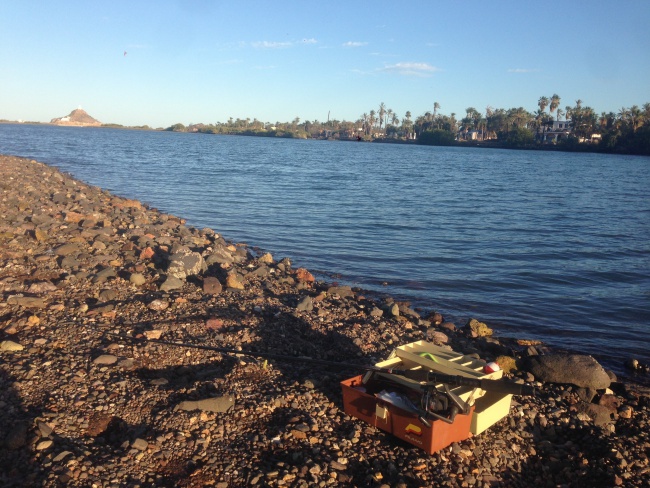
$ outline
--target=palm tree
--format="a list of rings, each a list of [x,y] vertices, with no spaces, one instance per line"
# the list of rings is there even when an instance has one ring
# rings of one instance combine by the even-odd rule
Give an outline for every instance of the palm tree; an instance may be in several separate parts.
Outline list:
[[[645,103],[643,106],[643,113],[644,121],[646,122],[650,121],[650,103]]]
[[[385,126],[387,129],[389,122],[393,123],[391,121],[393,117],[393,110],[389,108],[386,112],[386,117]]]
[[[411,134],[412,123],[411,119],[412,115],[410,111],[406,111],[404,119],[402,119],[402,126],[408,135],[409,139]]]
[[[557,110],[556,115],[557,113],[557,120],[558,122],[563,114],[564,116],[564,111],[560,108],[558,106]]]
[[[579,138],[584,138],[591,137],[594,131],[594,127],[597,123],[597,117],[594,111],[591,107],[586,107],[578,106],[577,102],[575,107],[572,110],[572,125],[574,134]]]
[[[553,94],[550,100],[549,110],[552,114],[558,106],[559,107],[561,100],[561,99],[558,94]]]
[[[607,129],[618,128],[616,114],[610,111],[610,112],[606,114],[607,122],[606,127]]]
[[[633,105],[635,106],[630,107],[629,111],[628,111],[632,128],[634,133],[642,124],[642,120],[643,115],[641,111],[637,105]]]
[[[628,121],[629,116],[629,112],[627,108],[623,107],[622,106],[617,115],[621,123],[626,124]]]
[[[505,131],[509,131],[509,123],[506,111],[503,109],[493,109],[489,106],[489,111],[487,111],[487,116],[489,128],[491,136],[496,138],[499,132]]]
[[[450,129],[451,132],[456,132],[457,130],[457,121],[455,117],[456,115],[456,113],[452,112],[449,117]]]
[[[544,112],[546,107],[549,105],[549,99],[545,96],[541,96],[538,101],[538,105],[540,109],[541,112]]]
[[[386,112],[386,107],[384,102],[381,102],[379,108],[379,126],[380,132],[382,127],[382,126]]]
[[[415,120],[414,125],[413,123],[414,132],[417,138],[426,128],[427,121],[425,115],[419,115]]]
[[[543,128],[545,116],[545,112],[541,109],[539,109],[534,115],[534,123],[536,127],[537,138],[541,137],[540,136],[539,134],[543,131]]]
[[[605,112],[601,112],[601,114],[599,118],[598,117],[598,122],[601,130],[604,130],[608,128],[608,120],[607,113]]]
[[[566,118],[567,120],[572,118],[572,109],[569,105],[565,106],[565,112]]]
[[[509,112],[513,125],[515,125],[519,128],[523,128],[527,125],[531,118],[531,115],[522,107],[520,107],[515,109],[511,109]]]
[[[481,137],[483,141],[485,140],[486,136],[487,128],[487,124],[488,126],[487,120],[485,117],[481,117],[478,121],[478,127],[481,133]]]
[[[434,106],[434,113],[433,111],[434,118],[437,114],[437,112],[440,108],[440,106],[438,102],[434,102],[433,108]]]

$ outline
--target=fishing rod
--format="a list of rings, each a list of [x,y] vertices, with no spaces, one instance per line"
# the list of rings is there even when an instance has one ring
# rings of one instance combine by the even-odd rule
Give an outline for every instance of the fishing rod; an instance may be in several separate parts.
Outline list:
[[[229,355],[244,355],[264,359],[268,359],[287,362],[296,362],[312,364],[342,369],[360,369],[391,374],[398,374],[403,376],[408,370],[393,369],[352,363],[325,360],[304,356],[292,356],[266,352],[254,352],[238,350],[233,348],[229,348],[182,342],[167,341],[158,339],[148,339],[132,337],[107,331],[104,333],[131,342],[148,343],[152,343],[176,347],[180,347],[211,351]]]
[[[138,338],[105,331],[105,334],[131,342],[144,343],[151,343],[169,346],[203,350],[230,355],[244,355],[264,359],[269,359],[284,362],[295,362],[318,365],[340,369],[362,369],[370,372],[401,376],[415,381],[426,387],[438,384],[476,388],[498,393],[529,396],[535,394],[535,389],[531,386],[500,379],[496,380],[484,378],[474,378],[457,375],[450,375],[424,369],[400,369],[380,367],[371,365],[361,365],[353,363],[332,361],[303,356],[292,356],[274,353],[244,351],[231,348],[212,346],[199,344],[151,339]]]

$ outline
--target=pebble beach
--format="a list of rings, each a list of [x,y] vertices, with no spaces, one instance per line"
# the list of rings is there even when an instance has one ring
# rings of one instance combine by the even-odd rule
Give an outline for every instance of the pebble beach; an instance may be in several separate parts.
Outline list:
[[[447,322],[437,311],[413,309],[408,303],[370,296],[362,290],[315,280],[309,269],[292,267],[291,257],[273,256],[246,244],[227,241],[216,229],[200,229],[187,225],[184,219],[88,185],[42,163],[13,156],[0,157],[0,486],[146,487],[341,486],[408,487],[649,486],[650,480],[649,388],[630,381],[621,381],[590,357],[561,354],[541,344],[501,337],[478,317],[464,325]],[[536,387],[535,396],[514,396],[508,415],[483,432],[430,454],[345,413],[340,382],[363,373],[363,367],[386,359],[397,346],[417,341],[429,341],[462,354],[499,363],[508,379]],[[264,353],[356,364],[359,368],[331,368],[307,362],[261,359]],[[174,346],[163,342],[209,346],[205,349]],[[241,354],[223,354],[208,347],[234,349]]]

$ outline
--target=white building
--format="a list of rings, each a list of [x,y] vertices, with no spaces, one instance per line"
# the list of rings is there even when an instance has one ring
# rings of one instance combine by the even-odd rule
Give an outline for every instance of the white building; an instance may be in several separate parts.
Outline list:
[[[556,142],[563,139],[566,139],[569,135],[571,131],[571,122],[566,120],[562,121],[554,120],[552,127],[546,127],[543,136],[543,142]]]

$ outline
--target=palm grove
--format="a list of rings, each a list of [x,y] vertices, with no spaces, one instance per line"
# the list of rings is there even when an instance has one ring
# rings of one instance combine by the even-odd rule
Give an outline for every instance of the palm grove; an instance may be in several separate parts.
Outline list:
[[[355,121],[336,120],[318,121],[301,120],[298,116],[291,122],[262,122],[256,119],[231,119],[213,124],[191,124],[187,127],[180,123],[172,126],[166,130],[211,133],[300,138],[326,138],[390,142],[415,141],[422,144],[447,145],[480,144],[486,146],[528,148],[554,147],[567,150],[582,150],[650,155],[650,102],[640,106],[623,107],[616,113],[597,112],[591,107],[583,105],[582,100],[576,100],[574,105],[566,105],[562,108],[561,97],[554,93],[551,97],[541,96],[537,102],[537,110],[530,112],[522,107],[508,109],[488,107],[482,112],[473,107],[467,107],[464,115],[455,113],[443,114],[439,103],[434,101],[432,110],[414,118],[409,110],[401,117],[382,102],[379,106],[364,113]],[[557,126],[566,128],[561,133],[557,133]]]

